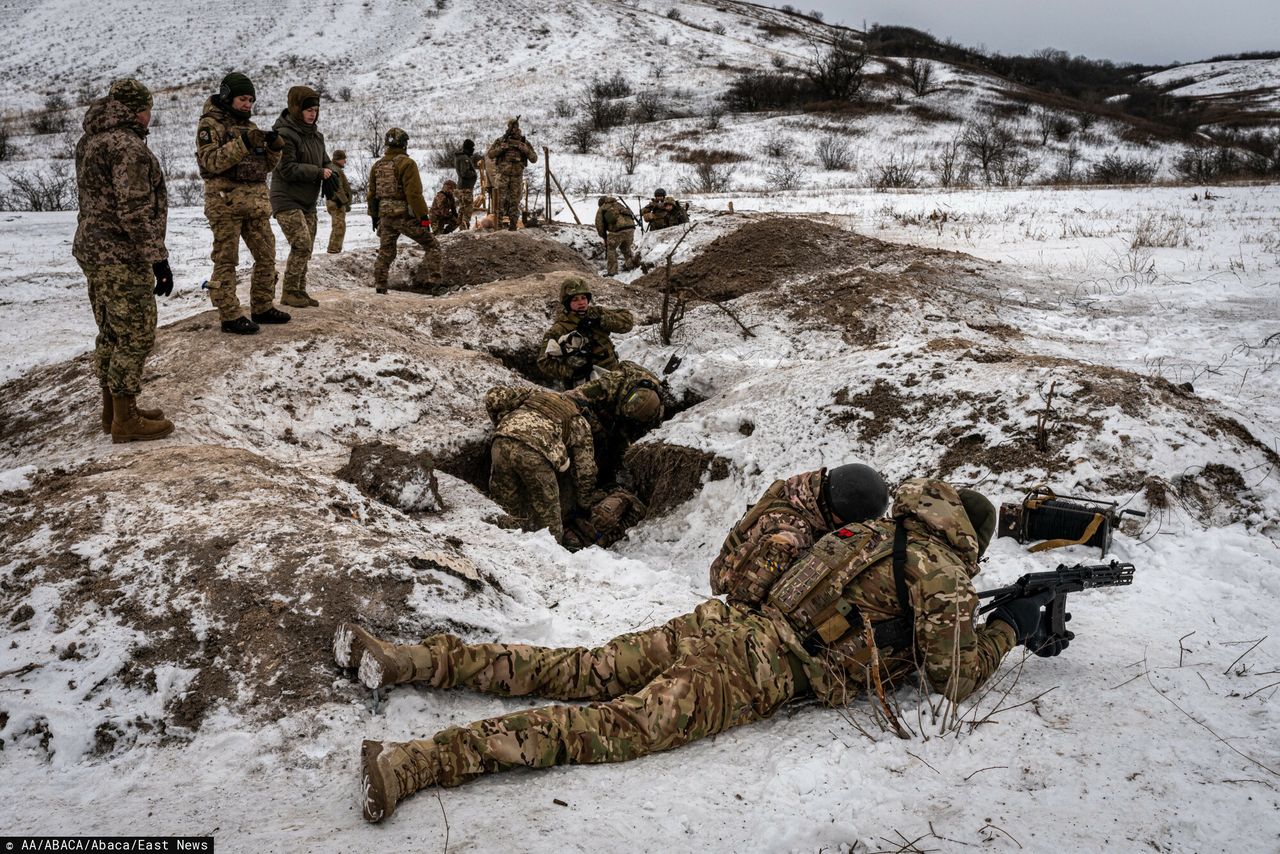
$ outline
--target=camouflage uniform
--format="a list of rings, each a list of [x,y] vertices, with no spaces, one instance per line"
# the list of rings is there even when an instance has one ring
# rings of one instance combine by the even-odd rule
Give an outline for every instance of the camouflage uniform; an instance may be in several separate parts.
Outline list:
[[[602,497],[596,485],[597,476],[590,427],[574,403],[558,393],[538,389],[497,386],[486,392],[485,406],[496,427],[491,453],[490,497],[529,530],[549,529],[558,542],[564,542],[563,517],[572,512],[588,512]]]
[[[625,270],[631,270],[640,264],[639,254],[634,250],[633,243],[636,223],[628,208],[613,196],[605,196],[600,199],[595,220],[595,227],[598,234],[605,242],[607,274],[611,276],[616,275],[618,271],[617,252],[621,251]]]
[[[687,222],[687,216],[683,208],[678,201],[670,197],[655,198],[643,208],[641,214],[643,221],[647,223],[650,231],[655,231]]]
[[[774,482],[730,531],[710,569],[710,585],[713,594],[724,595],[730,603],[750,607],[761,605],[769,588],[794,560],[809,550],[817,540],[837,527],[822,497],[822,484],[827,470],[819,469]]]
[[[430,209],[433,234],[446,234],[450,233],[458,228],[459,218],[456,197],[456,185],[451,181],[446,181],[443,189],[436,194]]]
[[[598,372],[598,376],[566,393],[568,397],[578,402],[580,410],[591,425],[598,477],[602,484],[612,484],[621,472],[623,458],[628,447],[658,424],[658,420],[640,424],[622,415],[620,411],[625,401],[637,388],[650,388],[662,395],[661,383],[655,375],[635,363],[623,360],[615,370]]]
[[[98,329],[94,357],[95,370],[100,383],[116,395],[136,395],[140,392],[144,363],[154,346],[156,320],[153,263],[169,258],[165,245],[167,218],[167,191],[159,162],[146,145],[147,129],[138,122],[135,108],[110,97],[90,105],[83,122],[84,134],[76,144],[75,157],[80,206],[72,253],[86,275],[90,303]]]
[[[335,168],[327,153],[324,137],[315,124],[307,124],[302,115],[308,107],[319,107],[320,97],[311,87],[295,86],[288,91],[288,105],[273,125],[283,145],[280,159],[271,176],[270,199],[273,213],[290,246],[282,287],[282,303],[295,307],[305,307],[319,304],[306,293],[306,278],[318,225],[316,205],[321,193],[326,168],[331,171]]]
[[[496,225],[500,228],[504,219],[509,219],[509,228],[514,229],[519,220],[523,202],[522,197],[525,167],[529,163],[537,162],[537,154],[522,133],[517,120],[511,120],[505,133],[491,144],[486,153],[487,157],[495,163],[494,179],[496,200]]]
[[[389,270],[397,254],[398,239],[402,235],[418,243],[424,249],[424,255],[412,277],[413,285],[437,291],[444,290],[441,250],[438,242],[432,234],[429,225],[423,226],[420,221],[429,218],[429,210],[423,195],[420,175],[415,161],[407,155],[404,148],[388,145],[383,156],[371,168],[368,184],[369,214],[375,219],[380,243],[374,267],[374,286],[379,292],[387,289]]]
[[[584,706],[547,706],[444,729],[430,739],[379,746],[374,754],[397,782],[391,803],[426,785],[455,786],[480,775],[513,768],[622,761],[669,748],[771,715],[787,700],[812,694],[832,706],[847,703],[868,680],[868,631],[833,624],[849,615],[873,625],[902,616],[889,555],[878,558],[886,538],[892,550],[894,522],[881,520],[842,528],[826,536],[779,581],[764,608],[754,611],[712,600],[656,629],[624,635],[597,649],[549,648],[496,644],[468,645],[449,635],[435,635],[416,645],[391,648],[411,663],[398,680],[424,682],[439,689],[461,686],[506,696],[539,695],[557,699],[593,701]],[[907,528],[906,577],[913,616],[902,645],[878,650],[883,677],[895,679],[920,667],[932,687],[958,703],[980,686],[1014,645],[1014,631],[1000,620],[975,628],[972,617],[978,601],[970,579],[977,572],[978,540],[953,487],[938,481],[917,478],[903,485],[893,511]],[[385,815],[385,803],[365,814],[376,821]],[[858,607],[842,614],[834,606],[846,602]]]
[[[634,326],[633,313],[624,309],[608,309],[590,304],[583,313],[570,312],[568,305],[573,295],[580,293],[590,298],[590,293],[581,279],[569,278],[562,283],[560,297],[562,309],[544,336],[537,363],[538,368],[546,378],[560,382],[567,388],[572,388],[589,379],[595,367],[612,370],[618,367],[619,361],[609,333],[628,333]],[[570,343],[578,344],[580,349],[572,352],[565,350]]]
[[[337,180],[337,191],[326,199],[326,209],[331,218],[331,231],[327,251],[331,254],[341,253],[344,241],[346,226],[346,216],[352,206],[352,196],[350,186],[343,169],[335,163],[332,171]],[[337,157],[335,152],[335,159],[342,159]]]
[[[251,120],[237,118],[216,96],[206,101],[197,131],[196,159],[205,187],[205,214],[213,234],[212,259],[214,266],[208,285],[211,301],[224,321],[234,320],[242,314],[236,291],[236,271],[239,241],[243,239],[253,258],[250,295],[251,313],[263,314],[273,307],[275,280],[275,240],[270,223],[271,207],[265,178],[279,162],[280,153],[268,147],[262,133]],[[242,132],[247,132],[251,146],[246,146]]]

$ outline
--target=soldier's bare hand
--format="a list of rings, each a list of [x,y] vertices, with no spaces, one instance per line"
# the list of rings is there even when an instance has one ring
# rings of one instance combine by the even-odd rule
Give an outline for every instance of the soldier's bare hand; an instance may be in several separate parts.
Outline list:
[[[332,177],[332,170],[325,167],[322,171],[322,175],[323,179],[328,179]]]

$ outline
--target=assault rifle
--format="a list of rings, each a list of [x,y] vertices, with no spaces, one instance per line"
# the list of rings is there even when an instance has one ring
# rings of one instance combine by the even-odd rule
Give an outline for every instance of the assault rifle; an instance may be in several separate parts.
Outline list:
[[[1122,563],[1113,560],[1108,564],[1093,564],[1059,565],[1054,571],[1028,574],[1022,576],[1011,585],[978,593],[979,598],[993,600],[979,608],[979,614],[984,614],[1009,601],[1047,592],[1054,594],[1052,600],[1045,606],[1046,611],[1036,635],[1027,641],[1026,648],[1043,655],[1052,655],[1062,642],[1072,640],[1075,635],[1064,627],[1072,616],[1065,609],[1067,594],[1102,587],[1126,586],[1132,584],[1135,567],[1133,563]]]

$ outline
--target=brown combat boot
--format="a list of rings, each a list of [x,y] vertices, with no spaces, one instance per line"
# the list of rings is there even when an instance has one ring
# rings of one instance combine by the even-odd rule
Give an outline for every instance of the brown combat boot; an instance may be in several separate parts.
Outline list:
[[[420,789],[436,784],[441,770],[434,743],[428,740],[399,743],[363,740],[361,751],[361,786],[362,816],[367,821],[375,823],[392,816],[398,803]]]
[[[174,425],[165,418],[153,419],[142,416],[136,406],[135,395],[112,395],[113,417],[111,428],[113,443],[161,439],[172,433]]]
[[[420,644],[400,646],[382,641],[354,623],[342,623],[334,630],[333,649],[335,660],[341,668],[357,668],[357,679],[370,690],[376,690],[392,685],[413,681],[430,680],[435,666],[428,650]]]
[[[114,411],[112,394],[106,385],[102,387],[102,415],[101,420],[103,433],[111,433]],[[158,420],[163,419],[163,412],[158,408],[153,409],[137,407],[138,414],[144,418],[152,420]]]
[[[283,294],[280,300],[281,304],[291,307],[299,308],[319,306],[318,301],[313,300],[304,292],[287,292]]]

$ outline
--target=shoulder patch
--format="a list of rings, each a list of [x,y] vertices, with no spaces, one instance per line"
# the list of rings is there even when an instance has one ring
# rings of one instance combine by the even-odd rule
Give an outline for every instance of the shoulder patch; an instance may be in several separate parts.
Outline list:
[[[854,533],[850,531],[846,528],[841,528],[834,532],[837,537],[843,539],[848,539],[853,537]]]
[[[198,142],[202,144],[209,144],[212,140],[212,136],[210,130],[207,128],[201,128],[198,133]]]

